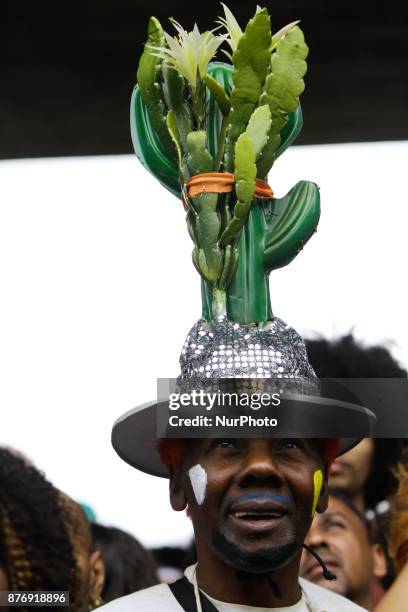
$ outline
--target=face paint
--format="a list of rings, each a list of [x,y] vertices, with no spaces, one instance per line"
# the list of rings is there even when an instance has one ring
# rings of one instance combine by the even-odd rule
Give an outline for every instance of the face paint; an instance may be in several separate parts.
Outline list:
[[[288,504],[286,505],[292,504],[292,501],[288,498],[284,496],[276,494],[262,493],[250,493],[228,499],[228,506],[236,502],[246,500],[256,500],[258,499],[275,501],[281,504]]]
[[[321,470],[320,469],[315,471],[313,476],[314,486],[314,496],[311,516],[313,517],[315,513],[320,494],[323,483],[323,474]]]
[[[191,467],[188,473],[196,500],[198,505],[202,505],[205,499],[207,484],[207,474],[204,468],[199,464]]]

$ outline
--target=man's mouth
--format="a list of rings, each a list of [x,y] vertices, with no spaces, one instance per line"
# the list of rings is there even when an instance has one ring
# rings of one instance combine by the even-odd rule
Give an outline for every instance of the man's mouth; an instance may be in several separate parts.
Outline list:
[[[261,512],[246,511],[242,512],[236,512],[230,513],[236,518],[247,520],[264,520],[278,518],[282,516],[283,512],[277,512],[269,511]]]
[[[267,530],[274,526],[275,523],[280,520],[288,514],[288,504],[282,503],[282,501],[275,501],[272,495],[270,499],[264,497],[257,499],[255,495],[252,500],[242,499],[242,501],[238,500],[230,505],[228,515],[241,527],[249,529],[262,530]]]

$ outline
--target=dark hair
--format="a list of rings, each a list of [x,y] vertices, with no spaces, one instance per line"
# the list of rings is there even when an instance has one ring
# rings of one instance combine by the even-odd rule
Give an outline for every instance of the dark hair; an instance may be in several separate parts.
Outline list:
[[[0,447],[0,561],[8,580],[10,590],[54,591],[69,591],[71,604],[70,609],[75,610],[76,597],[79,591],[79,580],[78,571],[67,527],[67,521],[58,490],[54,488],[36,468],[28,464],[20,457],[8,450]],[[27,610],[23,606],[19,610]]]
[[[131,535],[119,529],[105,526],[92,522],[91,526],[92,532],[93,548],[100,551],[105,565],[105,582],[102,597],[106,603],[120,597],[159,583],[156,571],[156,566],[152,555]]]
[[[321,338],[306,341],[307,354],[311,364],[319,378],[407,378],[407,373],[392,356],[387,348],[377,345],[366,347],[356,342],[351,333],[332,341]],[[370,473],[364,488],[365,503],[368,508],[375,508],[377,504],[394,492],[396,485],[396,479],[392,472],[401,455],[403,444],[401,439],[374,438],[374,455]]]
[[[323,378],[407,378],[407,373],[392,356],[387,348],[377,345],[366,347],[357,343],[351,333],[332,341],[321,338],[306,341],[308,358],[318,377]]]

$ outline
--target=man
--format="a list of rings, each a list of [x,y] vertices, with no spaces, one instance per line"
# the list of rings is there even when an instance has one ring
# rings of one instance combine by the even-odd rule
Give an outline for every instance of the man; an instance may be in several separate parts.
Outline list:
[[[173,441],[164,441],[161,446],[161,455],[170,470],[170,502],[175,511],[187,510],[194,526],[198,563],[186,570],[187,594],[173,593],[167,585],[159,585],[112,602],[103,608],[107,610],[178,612],[185,610],[232,612],[238,610],[253,612],[264,610],[286,610],[291,612],[322,611],[357,611],[362,609],[333,592],[299,578],[299,567],[303,542],[315,512],[324,512],[327,506],[327,448],[316,440],[265,438],[261,439],[209,439],[185,441],[178,450]]]
[[[300,567],[302,576],[314,583],[328,588],[348,598],[357,604],[369,610],[373,610],[373,580],[375,576],[378,580],[386,575],[386,562],[383,550],[379,544],[373,544],[368,524],[363,514],[340,492],[334,489],[330,490],[328,508],[324,514],[315,516],[310,530],[305,539],[305,543],[321,556],[327,567],[336,574],[337,580],[328,583],[322,579],[319,563],[310,555],[303,553]]]
[[[360,511],[364,512],[368,509],[375,509],[377,505],[388,497],[396,483],[393,471],[401,455],[402,443],[400,439],[366,438],[351,450],[334,461],[331,467],[329,485],[343,491]],[[407,371],[401,367],[386,347],[378,345],[365,346],[357,342],[352,335],[348,334],[332,341],[321,338],[306,341],[307,352],[310,363],[319,378],[335,378],[339,379],[368,378],[407,378]]]

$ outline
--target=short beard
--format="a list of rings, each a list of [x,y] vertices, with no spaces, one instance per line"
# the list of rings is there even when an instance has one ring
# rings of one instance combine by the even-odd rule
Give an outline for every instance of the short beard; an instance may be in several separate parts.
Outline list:
[[[225,561],[235,569],[246,573],[259,575],[270,573],[289,563],[298,551],[298,544],[294,541],[280,546],[264,548],[254,552],[240,548],[236,543],[230,541],[221,532],[216,532],[213,538],[213,546],[220,556]]]

